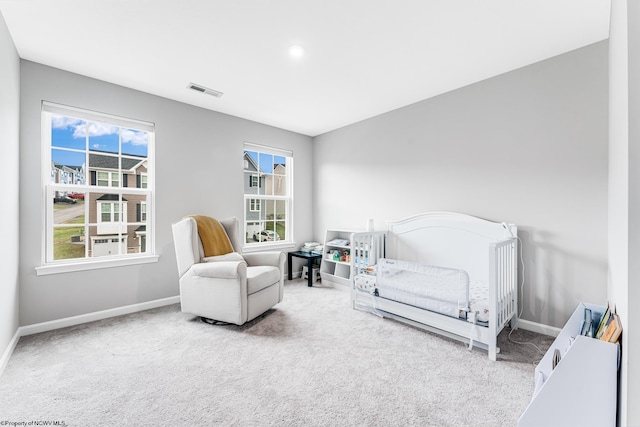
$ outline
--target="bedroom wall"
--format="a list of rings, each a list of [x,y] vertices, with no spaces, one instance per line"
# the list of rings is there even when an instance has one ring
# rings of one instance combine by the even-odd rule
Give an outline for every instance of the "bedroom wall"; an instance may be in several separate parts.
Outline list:
[[[19,198],[17,177],[19,170],[19,110],[20,64],[18,55],[3,18],[0,13],[0,71],[0,128],[0,136],[3,164],[4,181],[3,190],[3,207],[0,211],[0,220],[4,226],[3,237],[3,243],[0,247],[0,358],[5,352],[19,326],[18,281],[18,250],[19,246],[18,227],[19,219],[18,208]],[[2,359],[0,359],[0,373],[2,370]]]
[[[310,239],[312,230],[311,189],[311,138],[272,127],[203,109],[27,61],[21,61],[21,112],[20,193],[27,196],[21,198],[20,301],[20,325],[26,325],[154,300],[178,295],[178,277],[170,225],[187,214],[204,213],[217,217],[236,216],[243,219],[243,194],[242,151],[244,141],[293,150],[295,163],[294,234],[299,243]],[[42,100],[153,122],[156,126],[156,250],[160,257],[158,263],[42,276],[36,276],[35,271],[41,260],[41,227],[43,212],[40,202],[41,187],[40,164],[41,149],[40,130],[41,104]]]
[[[314,231],[316,239],[322,239],[326,228],[365,228],[367,218],[373,218],[375,229],[386,229],[385,221],[395,220],[426,211],[454,211],[517,224],[522,242],[525,270],[523,319],[561,328],[579,301],[605,303],[607,296],[607,111],[608,96],[607,42],[601,42],[330,132],[314,138]]]

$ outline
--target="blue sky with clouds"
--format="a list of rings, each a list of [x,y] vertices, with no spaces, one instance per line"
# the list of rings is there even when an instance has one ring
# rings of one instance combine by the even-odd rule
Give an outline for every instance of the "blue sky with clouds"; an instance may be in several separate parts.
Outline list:
[[[89,137],[88,145],[90,150],[104,151],[118,154],[119,132],[122,143],[122,154],[148,156],[148,136],[147,132],[123,128],[104,123],[88,122],[74,118],[62,116],[52,115],[51,128],[52,161],[59,164],[70,166],[81,166],[85,161],[85,153],[55,149],[55,147],[74,149],[84,151],[87,143],[86,139],[87,133]]]

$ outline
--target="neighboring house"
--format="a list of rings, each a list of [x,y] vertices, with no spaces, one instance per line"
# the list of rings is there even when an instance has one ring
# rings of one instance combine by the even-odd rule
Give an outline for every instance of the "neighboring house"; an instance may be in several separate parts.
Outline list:
[[[258,166],[253,157],[246,152],[244,154],[244,194],[248,194],[265,195],[265,177],[263,172],[259,170]],[[258,233],[262,230],[259,220],[265,218],[261,218],[261,206],[262,200],[259,198],[250,198],[246,200],[245,218],[246,224],[246,241],[252,241],[253,235]]]
[[[72,184],[84,184],[85,180],[85,169],[84,165],[80,166],[74,166],[62,165],[52,162],[51,165],[51,180],[53,183]],[[56,192],[55,197],[58,197],[62,195],[66,195],[66,193]]]
[[[272,175],[267,175],[265,179],[265,188],[273,188],[273,194],[276,195],[282,196],[286,195],[286,166],[282,164],[276,164]],[[268,214],[266,216],[267,219],[284,219],[285,215],[285,204],[276,204],[275,208],[267,209]],[[273,214],[275,209],[275,218]]]
[[[132,223],[146,222],[147,208],[146,196],[137,194],[124,194],[120,203],[118,194],[102,193],[89,193],[86,202],[89,208],[89,223],[98,225],[89,227],[89,236],[91,243],[90,252],[91,256],[102,256],[118,253],[118,243],[122,253],[139,253],[146,252],[146,226]],[[120,158],[116,156],[104,154],[97,152],[89,152],[89,184],[107,187],[116,187],[147,188],[147,157],[128,156]],[[121,170],[118,163],[121,158]]]

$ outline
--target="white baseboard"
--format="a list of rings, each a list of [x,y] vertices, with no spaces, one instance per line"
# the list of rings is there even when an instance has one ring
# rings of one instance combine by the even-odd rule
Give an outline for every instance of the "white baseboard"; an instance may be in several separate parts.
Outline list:
[[[561,328],[558,328],[526,320],[522,319],[518,319],[518,327],[526,330],[546,335],[556,337],[560,334]]]
[[[77,325],[104,319],[132,313],[169,305],[180,302],[179,296],[166,298],[120,307],[76,316],[20,327],[21,336],[25,336],[29,335]]]
[[[0,376],[1,376],[19,340],[20,336],[20,328],[18,328],[15,333],[0,360]]]
[[[86,323],[90,322],[142,311],[174,304],[180,302],[180,296],[175,296],[162,299],[145,302],[81,315],[19,327],[0,360],[0,376],[1,376],[18,342],[20,337]]]

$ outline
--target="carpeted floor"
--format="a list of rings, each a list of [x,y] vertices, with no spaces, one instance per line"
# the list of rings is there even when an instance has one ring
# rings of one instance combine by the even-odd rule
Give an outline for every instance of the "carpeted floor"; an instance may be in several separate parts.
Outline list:
[[[486,350],[467,351],[466,345],[352,308],[348,292],[318,284],[310,289],[299,279],[285,284],[285,300],[260,318],[242,326],[211,326],[179,310],[179,304],[21,338],[0,380],[0,420],[12,422],[55,421],[73,426],[372,426],[404,425],[429,426],[514,426],[527,405],[533,389],[533,369],[542,356],[533,346],[509,343],[506,330],[499,337],[501,352],[496,363],[488,360]],[[533,342],[546,351],[553,338],[519,330],[512,333],[512,340]]]

